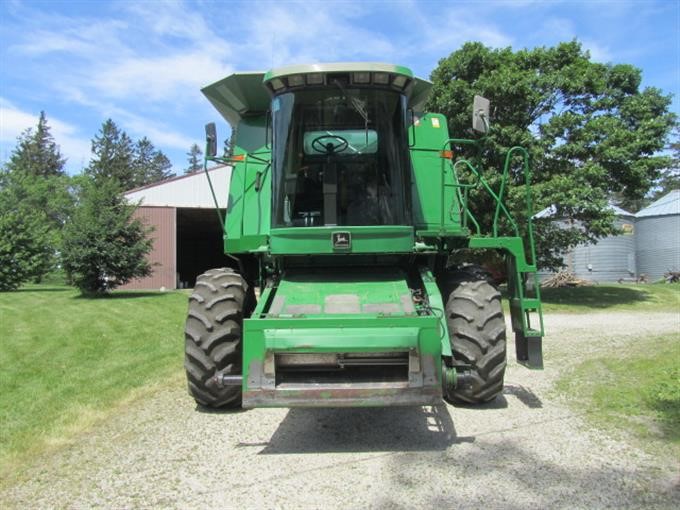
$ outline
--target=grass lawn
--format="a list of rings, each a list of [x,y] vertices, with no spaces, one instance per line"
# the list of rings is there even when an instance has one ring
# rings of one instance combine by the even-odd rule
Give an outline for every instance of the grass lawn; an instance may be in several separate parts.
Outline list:
[[[183,292],[114,292],[109,297],[94,299],[81,297],[77,291],[65,286],[33,285],[14,292],[0,293],[0,336],[2,343],[0,354],[0,479],[15,470],[25,459],[66,441],[79,431],[104,418],[114,405],[182,371],[183,353],[183,328],[188,298]]]
[[[628,284],[605,284],[586,287],[540,289],[544,313],[586,313],[590,311],[676,311],[680,314],[680,284],[640,284],[636,285]]]
[[[557,384],[557,390],[568,396],[572,404],[586,412],[589,420],[605,429],[637,438],[649,449],[668,453],[680,459],[680,333],[641,340],[634,350],[621,352],[616,356],[598,358],[587,360],[565,375]]]

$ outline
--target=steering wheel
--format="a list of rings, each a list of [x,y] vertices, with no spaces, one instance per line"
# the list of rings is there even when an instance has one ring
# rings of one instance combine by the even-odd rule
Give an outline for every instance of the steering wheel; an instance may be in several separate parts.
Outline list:
[[[311,144],[312,149],[320,153],[328,155],[344,151],[349,145],[348,141],[343,137],[336,135],[323,135],[314,139]],[[338,141],[340,143],[334,144],[331,140],[327,143],[322,143],[325,139]]]

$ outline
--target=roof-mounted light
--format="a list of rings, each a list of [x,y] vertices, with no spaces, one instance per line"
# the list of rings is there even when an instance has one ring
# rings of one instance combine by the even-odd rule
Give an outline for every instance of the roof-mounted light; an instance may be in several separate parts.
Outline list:
[[[278,78],[273,78],[270,83],[275,91],[281,90],[285,86],[282,80]]]
[[[405,83],[406,83],[407,77],[403,75],[397,75],[393,80],[392,85],[400,89],[404,87]]]
[[[318,85],[323,83],[323,74],[321,73],[309,73],[311,74],[307,74],[307,84],[310,85]]]
[[[373,76],[373,80],[375,84],[383,84],[385,85],[389,83],[389,74],[387,73],[374,73]]]
[[[357,84],[365,84],[370,83],[370,73],[368,72],[354,72],[353,75],[353,82]]]
[[[291,87],[303,86],[305,83],[304,76],[299,74],[297,75],[292,75],[288,77],[288,85]]]

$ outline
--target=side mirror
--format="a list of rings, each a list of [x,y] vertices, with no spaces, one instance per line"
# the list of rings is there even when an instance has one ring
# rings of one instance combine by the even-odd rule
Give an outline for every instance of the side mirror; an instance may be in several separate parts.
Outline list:
[[[206,157],[215,157],[217,149],[217,141],[216,128],[215,123],[209,123],[205,125],[206,141]]]
[[[474,131],[486,134],[489,130],[489,121],[490,101],[483,97],[476,95],[475,94],[473,104],[472,127]]]

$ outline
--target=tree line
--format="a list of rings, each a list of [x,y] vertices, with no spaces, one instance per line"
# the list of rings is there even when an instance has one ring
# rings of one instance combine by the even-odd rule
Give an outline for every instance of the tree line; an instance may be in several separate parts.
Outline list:
[[[122,193],[128,190],[174,177],[169,159],[146,136],[134,141],[110,119],[105,121],[91,143],[92,158],[82,173],[71,177],[63,171],[66,161],[52,135],[45,113],[41,112],[36,128],[28,129],[21,134],[11,155],[0,171],[0,290],[12,290],[27,282],[37,282],[56,269],[63,270],[68,281],[86,293],[101,293],[139,277],[149,275],[152,269],[145,257],[151,249],[148,227],[132,217],[136,206],[127,202]],[[191,148],[188,172],[195,171],[200,165],[201,151]]]
[[[534,49],[490,48],[476,42],[467,43],[440,61],[432,73],[433,91],[426,109],[447,115],[450,136],[460,138],[468,135],[474,94],[492,100],[491,131],[480,141],[480,151],[471,152],[469,146],[453,147],[457,156],[473,159],[494,190],[499,188],[505,152],[516,145],[526,147],[531,163],[534,212],[554,205],[556,216],[535,221],[539,267],[550,269],[560,268],[563,254],[576,245],[618,233],[610,203],[636,211],[660,195],[680,186],[680,152],[677,118],[670,110],[671,96],[654,87],[642,87],[642,72],[630,64],[596,64],[577,40]],[[121,192],[173,176],[168,158],[145,137],[135,142],[109,118],[92,140],[92,158],[82,174],[70,178],[63,171],[65,160],[51,135],[44,112],[35,127],[24,132],[0,173],[0,290],[15,289],[24,282],[37,281],[56,267],[62,267],[70,281],[86,292],[102,292],[152,271],[145,257],[151,248],[147,228],[132,217],[135,206],[127,203]],[[523,231],[527,225],[526,202],[520,161],[515,160],[511,169],[505,202]],[[474,215],[488,233],[496,205],[488,194],[474,189],[469,191]],[[202,150],[195,144],[189,149],[187,174],[202,169]]]

